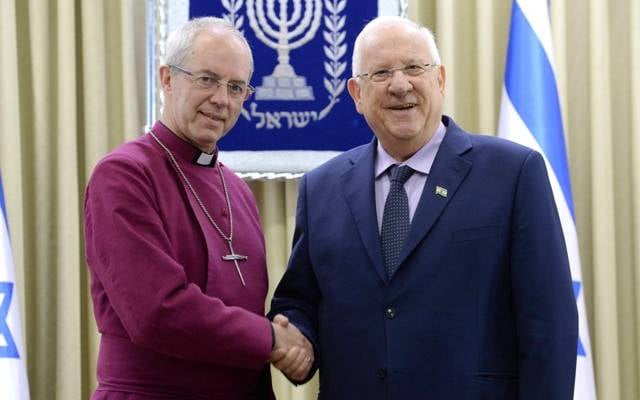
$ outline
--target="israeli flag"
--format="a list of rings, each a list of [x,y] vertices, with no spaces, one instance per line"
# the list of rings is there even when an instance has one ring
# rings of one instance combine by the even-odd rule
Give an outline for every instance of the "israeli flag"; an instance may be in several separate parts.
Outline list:
[[[1,178],[0,180],[0,399],[23,400],[29,400],[29,391],[25,363],[17,294],[15,287],[15,276],[8,229],[7,217]]]
[[[561,222],[567,248],[579,316],[579,335],[575,389],[574,400],[587,400],[596,399],[596,395],[586,311],[582,285],[581,270],[568,165],[566,155],[563,127],[556,81],[549,16],[548,2],[544,0],[514,0],[513,4],[504,83],[502,97],[498,135],[534,149],[541,153],[545,159],[549,176]]]

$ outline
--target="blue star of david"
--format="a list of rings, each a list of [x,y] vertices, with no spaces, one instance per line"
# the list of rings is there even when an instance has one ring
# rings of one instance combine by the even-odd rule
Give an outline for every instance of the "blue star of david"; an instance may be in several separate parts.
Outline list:
[[[586,353],[582,342],[579,336],[578,340],[577,349],[577,355],[586,357]],[[581,287],[581,283],[578,281],[573,281],[573,290],[576,301],[580,292]]]
[[[7,319],[12,297],[13,287],[13,283],[9,282],[0,282],[0,298],[2,298],[2,302],[0,304],[0,337],[4,338],[5,345],[0,345],[0,358],[19,358],[19,356],[16,345],[8,325]]]

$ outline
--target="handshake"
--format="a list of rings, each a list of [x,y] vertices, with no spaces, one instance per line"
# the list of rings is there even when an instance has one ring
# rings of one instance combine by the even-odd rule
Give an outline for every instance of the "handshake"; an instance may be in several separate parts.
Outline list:
[[[274,317],[272,324],[275,336],[275,344],[269,360],[274,366],[285,374],[291,381],[303,381],[307,376],[314,361],[314,354],[313,347],[303,334],[283,315],[279,314]]]

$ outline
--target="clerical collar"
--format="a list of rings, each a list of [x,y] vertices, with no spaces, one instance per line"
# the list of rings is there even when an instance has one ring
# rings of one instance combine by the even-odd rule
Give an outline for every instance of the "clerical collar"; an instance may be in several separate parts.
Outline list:
[[[152,129],[158,138],[179,158],[192,163],[193,164],[206,167],[213,167],[216,165],[218,153],[217,148],[210,154],[202,151],[188,142],[182,139],[167,127],[160,121],[158,120],[154,125]]]

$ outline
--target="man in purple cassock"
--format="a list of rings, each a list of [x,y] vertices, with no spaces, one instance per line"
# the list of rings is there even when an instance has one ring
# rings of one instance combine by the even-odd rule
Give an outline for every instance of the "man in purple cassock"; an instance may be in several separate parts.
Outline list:
[[[264,239],[254,198],[244,182],[217,160],[217,143],[236,122],[244,102],[253,91],[249,83],[253,68],[251,51],[244,37],[225,21],[215,18],[200,18],[188,22],[171,35],[167,43],[165,64],[158,69],[165,100],[162,117],[147,134],[116,149],[96,165],[86,190],[84,220],[87,259],[91,276],[91,289],[96,321],[101,337],[97,369],[98,386],[91,399],[130,400],[155,399],[222,399],[227,400],[272,399],[269,360],[293,380],[304,378],[313,362],[313,351],[310,344],[285,317],[279,316],[271,324],[263,315],[268,286]]]

